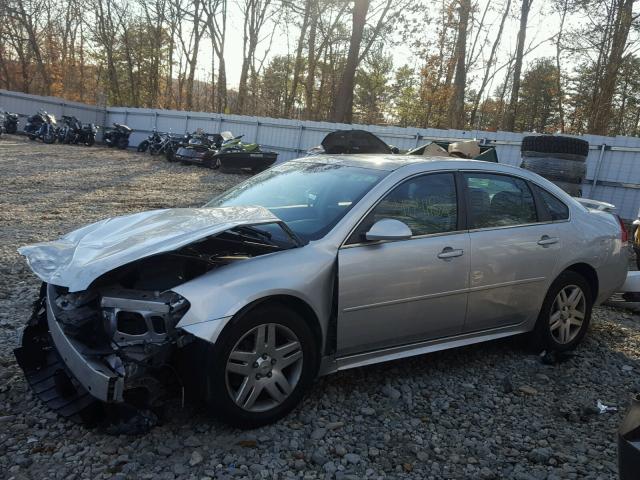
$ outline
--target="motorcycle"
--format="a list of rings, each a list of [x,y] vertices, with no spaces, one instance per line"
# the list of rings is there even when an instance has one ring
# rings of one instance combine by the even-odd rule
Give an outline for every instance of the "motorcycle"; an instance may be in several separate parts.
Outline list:
[[[27,123],[24,128],[24,131],[28,136],[30,140],[35,140],[38,138],[42,139],[44,143],[51,144],[55,142],[58,134],[57,124],[55,116],[45,111],[39,111],[39,112],[31,116],[27,119]]]
[[[113,123],[113,128],[105,132],[103,139],[104,143],[109,147],[116,147],[122,149],[126,149],[129,144],[129,138],[133,130],[129,127],[123,124]]]
[[[15,134],[17,132],[19,120],[18,119],[18,114],[5,111],[3,112],[0,108],[0,113],[3,113],[4,118],[3,123],[5,133],[11,134]]]
[[[58,141],[61,143],[72,144],[83,144],[87,146],[92,146],[95,142],[95,136],[97,132],[97,126],[91,123],[83,124],[74,116],[69,116],[63,115],[62,119],[64,124],[60,129],[58,135]]]
[[[5,131],[5,115],[1,110],[0,113],[0,137],[2,137],[2,135]]]
[[[148,138],[140,143],[137,148],[137,152],[144,152],[148,151],[152,155],[156,155],[166,153],[167,150],[172,142],[172,136],[168,133],[160,133],[155,130],[153,130],[151,134]]]
[[[138,145],[137,150],[138,152],[143,153],[148,151],[151,145],[161,142],[161,134],[154,129],[150,135]]]

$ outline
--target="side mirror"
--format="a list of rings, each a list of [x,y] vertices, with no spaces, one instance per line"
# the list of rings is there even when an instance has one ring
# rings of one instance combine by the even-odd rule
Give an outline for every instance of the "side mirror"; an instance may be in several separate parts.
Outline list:
[[[403,240],[411,238],[412,234],[411,229],[404,223],[398,220],[392,219],[381,219],[374,224],[365,235],[366,240],[372,241],[385,240]]]

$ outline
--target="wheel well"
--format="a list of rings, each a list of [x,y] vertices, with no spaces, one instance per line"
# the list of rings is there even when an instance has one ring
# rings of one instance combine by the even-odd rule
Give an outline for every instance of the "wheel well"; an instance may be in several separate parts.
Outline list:
[[[597,273],[594,268],[589,265],[585,263],[577,263],[566,268],[565,271],[572,271],[582,276],[586,280],[590,287],[593,299],[594,302],[598,296],[599,288],[599,283]]]
[[[304,301],[297,297],[289,295],[276,295],[260,299],[252,303],[243,309],[243,312],[250,310],[259,305],[272,304],[277,304],[291,309],[307,320],[314,337],[319,358],[322,356],[322,331],[319,320],[313,309]]]

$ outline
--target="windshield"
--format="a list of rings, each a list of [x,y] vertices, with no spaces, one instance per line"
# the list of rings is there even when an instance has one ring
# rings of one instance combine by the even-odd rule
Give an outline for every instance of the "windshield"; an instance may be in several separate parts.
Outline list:
[[[272,213],[285,222],[290,229],[305,242],[321,238],[376,184],[389,172],[342,165],[290,161],[270,169],[249,179],[209,202],[204,207],[239,206],[259,205],[269,209]]]

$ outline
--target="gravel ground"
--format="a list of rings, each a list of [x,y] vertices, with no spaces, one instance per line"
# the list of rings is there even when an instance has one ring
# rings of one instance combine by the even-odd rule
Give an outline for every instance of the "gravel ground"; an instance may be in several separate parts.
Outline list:
[[[0,142],[0,376],[0,477],[21,479],[130,478],[270,478],[506,478],[527,479],[616,478],[616,429],[624,413],[594,414],[596,400],[625,409],[633,391],[640,391],[640,317],[625,311],[602,307],[594,309],[592,329],[574,357],[559,365],[544,365],[538,356],[528,353],[517,339],[493,342],[340,373],[318,380],[299,409],[275,425],[251,431],[232,430],[195,407],[172,407],[163,424],[141,437],[110,436],[59,419],[32,396],[12,355],[39,284],[16,252],[17,246],[55,238],[73,228],[105,217],[153,208],[198,205],[245,177],[185,166],[130,152],[29,142],[21,137],[3,136]]]

